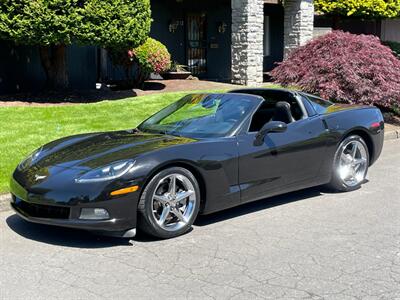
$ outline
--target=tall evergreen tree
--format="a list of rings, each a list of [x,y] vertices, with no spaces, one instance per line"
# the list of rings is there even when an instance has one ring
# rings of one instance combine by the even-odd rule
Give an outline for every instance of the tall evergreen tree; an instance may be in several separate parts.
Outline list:
[[[68,87],[68,78],[66,60],[66,46],[72,43],[87,45],[95,45],[108,48],[122,48],[126,49],[138,46],[145,42],[150,29],[151,17],[150,4],[149,0],[0,0],[0,39],[14,41],[16,44],[38,46],[42,64],[46,74],[48,86],[54,89],[63,89]]]

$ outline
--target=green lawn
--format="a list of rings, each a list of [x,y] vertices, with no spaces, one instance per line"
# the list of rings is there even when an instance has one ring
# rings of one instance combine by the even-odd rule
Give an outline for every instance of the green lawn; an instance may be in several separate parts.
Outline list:
[[[9,179],[17,164],[28,154],[41,145],[61,137],[79,133],[133,128],[146,118],[155,112],[190,92],[156,94],[115,101],[107,101],[91,104],[81,104],[62,106],[30,107],[0,107],[0,193],[7,192]]]

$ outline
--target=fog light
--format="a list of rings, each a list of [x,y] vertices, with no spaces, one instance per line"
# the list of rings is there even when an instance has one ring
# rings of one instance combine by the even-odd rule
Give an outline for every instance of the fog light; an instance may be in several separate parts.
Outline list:
[[[110,218],[109,214],[107,210],[102,208],[82,208],[81,211],[79,219],[90,220],[103,220],[108,219]]]

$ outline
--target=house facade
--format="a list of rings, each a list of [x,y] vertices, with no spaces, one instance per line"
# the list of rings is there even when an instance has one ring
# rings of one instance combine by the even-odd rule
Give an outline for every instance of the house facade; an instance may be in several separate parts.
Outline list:
[[[334,26],[338,30],[342,30],[348,32],[356,34],[363,34],[374,35],[378,37],[383,41],[388,42],[395,42],[400,43],[400,18],[388,19],[364,19],[352,17],[342,17],[334,21],[332,17],[323,15],[316,15],[314,19],[314,25],[317,30],[326,31],[333,30]]]
[[[286,53],[311,39],[313,35],[313,26],[314,8],[312,0],[285,0],[283,5],[281,1],[267,0],[205,0],[201,1],[185,0],[152,0],[153,22],[151,35],[165,44],[171,53],[173,58],[182,64],[187,65],[195,76],[247,85],[257,85],[263,82],[263,73],[271,70],[277,62],[281,61]]]
[[[313,35],[313,27],[314,9],[312,0],[285,0],[283,4],[280,0],[151,0],[152,15],[153,21],[150,36],[160,41],[166,45],[175,61],[187,66],[194,75],[200,78],[249,85],[258,85],[262,83],[264,73],[269,71],[293,49],[307,42]],[[27,90],[40,87],[37,81],[44,78],[37,52],[8,45],[7,47],[0,47],[0,59],[10,65],[25,64],[21,73],[15,74],[16,68],[7,70],[14,76],[6,76],[7,71],[0,67],[0,93]],[[80,66],[88,65],[88,69],[70,73],[70,83],[77,83],[77,88],[94,88],[97,80],[104,82],[123,79],[124,73],[112,64],[105,53],[94,47],[79,47],[71,46],[68,50],[68,67],[74,69],[75,60],[84,58],[85,62]],[[86,80],[79,80],[81,75]],[[27,82],[34,82],[31,87]]]

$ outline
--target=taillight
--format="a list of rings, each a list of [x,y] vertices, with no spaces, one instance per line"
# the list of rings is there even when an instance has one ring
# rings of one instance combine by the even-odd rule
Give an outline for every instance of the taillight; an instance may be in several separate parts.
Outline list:
[[[381,126],[380,122],[375,122],[371,124],[370,127],[373,128],[377,128]]]

